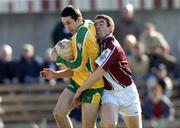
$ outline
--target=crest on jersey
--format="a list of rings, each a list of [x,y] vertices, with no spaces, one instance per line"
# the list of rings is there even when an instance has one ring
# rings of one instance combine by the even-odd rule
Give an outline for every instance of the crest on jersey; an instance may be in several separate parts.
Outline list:
[[[82,44],[77,42],[77,46],[80,51],[82,48]]]
[[[108,48],[109,49],[104,50],[101,54],[96,60],[95,62],[99,65],[103,65],[101,64],[107,59],[111,52],[112,51]]]

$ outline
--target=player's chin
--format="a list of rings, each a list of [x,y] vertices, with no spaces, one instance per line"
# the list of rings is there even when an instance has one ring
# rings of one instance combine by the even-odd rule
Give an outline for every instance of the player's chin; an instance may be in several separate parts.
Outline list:
[[[96,31],[97,36],[100,37],[101,35],[102,34],[98,31]]]

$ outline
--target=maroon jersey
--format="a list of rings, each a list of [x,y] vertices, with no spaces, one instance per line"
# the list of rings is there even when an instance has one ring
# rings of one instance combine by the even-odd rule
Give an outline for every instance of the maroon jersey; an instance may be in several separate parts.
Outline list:
[[[129,67],[127,59],[123,50],[119,43],[115,38],[114,36],[110,34],[111,35],[106,36],[100,44],[101,51],[101,55],[96,59],[96,63],[107,72],[104,76],[106,79],[107,80],[105,86],[106,89],[113,89],[115,90],[123,88],[132,84],[132,76],[131,71]]]

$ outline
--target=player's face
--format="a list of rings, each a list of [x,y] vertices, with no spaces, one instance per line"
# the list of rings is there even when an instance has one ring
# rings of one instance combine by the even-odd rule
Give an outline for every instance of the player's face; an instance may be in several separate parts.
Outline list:
[[[104,19],[96,19],[95,22],[96,32],[97,36],[99,39],[103,39],[104,37],[110,33],[110,27],[107,27],[107,23],[106,22]]]
[[[76,33],[77,27],[78,29],[79,24],[78,20],[76,21],[69,16],[67,17],[61,17],[61,20],[64,25],[72,34]]]
[[[151,32],[150,28],[146,27],[144,29],[144,33],[146,36],[150,36],[150,32],[151,34],[150,30]]]

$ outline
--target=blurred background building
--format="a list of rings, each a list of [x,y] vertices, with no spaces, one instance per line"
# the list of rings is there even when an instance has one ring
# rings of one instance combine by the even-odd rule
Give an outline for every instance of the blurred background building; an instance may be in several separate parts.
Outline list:
[[[149,21],[153,23],[159,31],[163,33],[171,47],[172,51],[174,55],[178,55],[178,49],[177,45],[180,41],[179,37],[180,29],[179,23],[180,19],[180,15],[179,11],[180,7],[180,0],[0,0],[0,44],[9,43],[13,47],[14,51],[14,56],[17,57],[20,53],[20,48],[19,46],[25,43],[31,43],[34,45],[37,52],[40,56],[45,57],[45,49],[49,47],[52,43],[51,34],[53,29],[57,23],[59,19],[59,14],[62,8],[68,4],[72,4],[76,6],[82,10],[85,18],[93,19],[96,14],[99,13],[105,12],[113,17],[116,22],[116,26],[118,26],[118,21],[121,17],[120,18],[122,8],[129,3],[133,5],[136,12],[135,17],[142,27],[143,23]]]

